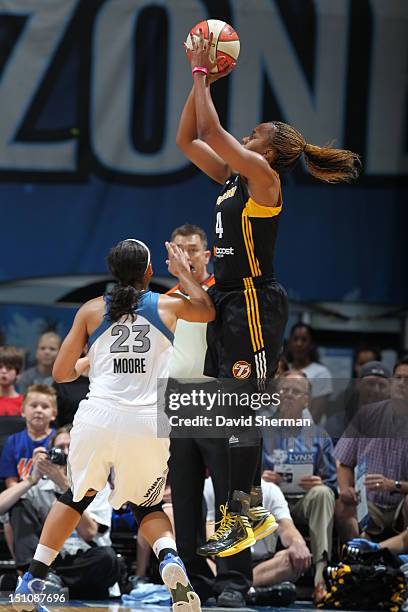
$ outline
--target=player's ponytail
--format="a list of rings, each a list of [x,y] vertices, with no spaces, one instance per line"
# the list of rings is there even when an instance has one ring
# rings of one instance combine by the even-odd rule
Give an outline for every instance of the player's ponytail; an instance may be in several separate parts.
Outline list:
[[[117,283],[108,294],[109,314],[109,319],[114,323],[126,315],[130,317],[133,322],[136,318],[135,311],[142,291],[137,289],[131,285],[125,285]]]
[[[312,144],[306,144],[303,152],[306,165],[310,173],[316,178],[323,181],[331,183],[342,182],[350,182],[358,177],[361,169],[361,164],[359,156],[351,151],[332,148],[328,146],[324,147],[320,147]]]
[[[276,121],[272,124],[275,128],[272,137],[272,146],[277,152],[277,156],[271,165],[278,171],[287,171],[293,168],[303,154],[307,168],[312,175],[319,180],[331,183],[342,182],[349,182],[357,178],[361,169],[361,163],[359,155],[349,150],[336,149],[329,146],[322,147],[307,143],[303,135],[290,125]]]
[[[140,241],[133,239],[128,239],[121,242],[111,249],[108,255],[107,261],[109,269],[112,274],[118,282],[107,295],[109,308],[108,309],[109,319],[113,322],[117,321],[125,316],[129,316],[133,322],[136,317],[136,310],[138,301],[144,290],[134,287],[142,282],[150,263],[150,252],[146,245]]]

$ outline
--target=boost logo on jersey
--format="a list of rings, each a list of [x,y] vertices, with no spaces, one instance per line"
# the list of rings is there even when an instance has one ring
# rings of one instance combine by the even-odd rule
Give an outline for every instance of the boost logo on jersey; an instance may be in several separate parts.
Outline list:
[[[232,373],[235,378],[243,380],[249,378],[251,373],[251,364],[246,361],[242,360],[235,362],[233,366],[232,367]]]
[[[222,248],[224,247],[218,247],[214,246],[213,253],[214,256],[220,258],[225,256],[226,255],[234,255],[234,248],[232,247]]]

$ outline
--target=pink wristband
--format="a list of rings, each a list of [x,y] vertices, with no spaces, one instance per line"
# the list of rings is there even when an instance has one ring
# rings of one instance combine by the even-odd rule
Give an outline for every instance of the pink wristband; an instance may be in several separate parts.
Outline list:
[[[203,73],[203,74],[208,75],[208,70],[206,67],[202,66],[197,66],[192,69],[192,73],[193,77],[196,72]]]

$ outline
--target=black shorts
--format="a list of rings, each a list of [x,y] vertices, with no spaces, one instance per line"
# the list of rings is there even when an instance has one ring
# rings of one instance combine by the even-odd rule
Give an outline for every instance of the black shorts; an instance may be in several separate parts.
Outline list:
[[[245,280],[245,289],[222,291],[215,285],[211,287],[208,292],[214,302],[216,309],[216,319],[207,325],[207,351],[204,369],[205,375],[217,378],[234,378],[239,380],[254,379],[259,381],[270,379],[275,373],[282,348],[283,337],[288,315],[288,301],[286,292],[283,287],[274,281],[268,281],[256,287],[250,278]]]

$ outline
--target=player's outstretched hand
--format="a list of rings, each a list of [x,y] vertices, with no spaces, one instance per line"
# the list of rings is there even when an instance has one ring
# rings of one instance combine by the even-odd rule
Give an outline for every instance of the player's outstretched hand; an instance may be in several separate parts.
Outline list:
[[[175,276],[179,277],[184,274],[191,272],[190,265],[188,258],[184,251],[174,243],[170,242],[166,242],[165,244],[168,254],[168,260],[166,260],[168,267],[169,272]]]
[[[213,38],[213,32],[210,33],[209,39],[204,38],[203,30],[200,27],[199,32],[198,41],[191,33],[190,36],[192,47],[190,62],[192,70],[196,67],[206,67],[209,73],[216,65],[216,61],[211,59],[210,54]]]
[[[210,71],[207,77],[207,81],[208,85],[210,85],[216,81],[220,79],[229,75],[233,70],[236,66],[236,62],[233,62],[227,68],[221,71],[215,73],[211,72]],[[183,43],[184,47],[186,51],[190,51],[189,50],[187,46],[186,43]],[[224,56],[221,56],[220,59],[224,59]]]
[[[236,62],[233,62],[228,68],[216,73],[209,73],[207,77],[207,82],[209,85],[223,77],[227,76],[233,71],[236,66]]]

